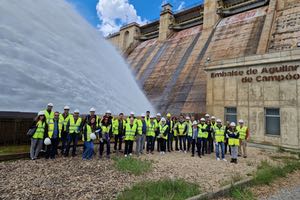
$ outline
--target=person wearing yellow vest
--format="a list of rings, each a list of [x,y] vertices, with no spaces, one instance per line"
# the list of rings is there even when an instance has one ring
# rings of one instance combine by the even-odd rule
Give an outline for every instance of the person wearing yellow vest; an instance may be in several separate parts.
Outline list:
[[[138,119],[136,125],[137,123],[137,128],[136,143],[136,153],[138,156],[143,153],[143,148],[146,136],[147,124],[145,119],[145,115],[143,112],[140,117]]]
[[[92,139],[91,136],[92,133],[95,133],[96,129],[96,118],[91,118],[90,121],[86,120],[85,121],[82,130],[83,134],[82,135],[82,140],[84,143],[84,150],[82,155],[82,159],[85,160],[91,160],[94,154],[94,144]]]
[[[225,144],[224,146],[225,138],[225,128],[222,124],[222,121],[219,119],[217,119],[216,124],[214,127],[214,140],[216,152],[216,158],[219,162],[220,158],[220,149],[221,147],[221,152],[222,160],[224,161],[228,161],[225,158]]]
[[[178,144],[179,139],[178,139],[177,124],[178,121],[176,116],[175,115],[172,119],[173,123],[173,134],[175,142],[175,151],[179,151]]]
[[[66,128],[68,133],[67,140],[68,140],[65,154],[64,155],[66,158],[69,154],[69,151],[71,146],[71,142],[73,144],[72,147],[72,156],[75,157],[76,155],[76,150],[79,137],[80,133],[82,129],[82,119],[79,115],[79,111],[77,108],[74,112],[74,114],[70,116],[68,123]]]
[[[183,115],[180,115],[179,122],[177,122],[177,127],[176,125],[177,130],[177,134],[178,134],[180,150],[178,151],[182,152],[181,151],[185,153],[186,153],[186,138],[188,127],[187,127],[185,122],[184,117]]]
[[[103,155],[104,150],[104,146],[106,143],[106,158],[109,159],[110,159],[110,139],[112,131],[112,124],[110,122],[108,117],[106,116],[104,116],[102,121],[101,124],[101,131],[99,135],[100,142],[99,151],[99,158],[101,159]]]
[[[236,124],[233,122],[230,123],[230,128],[227,130],[228,142],[231,149],[231,163],[237,163],[238,151],[238,147],[240,143],[239,142],[239,133],[236,128]]]
[[[146,111],[146,118],[145,116],[146,123],[149,123],[150,121],[150,111]]]
[[[137,123],[137,118],[136,120],[135,113],[134,112],[130,112],[130,115],[127,117],[126,122],[127,123],[129,123],[131,118],[135,119],[134,120],[134,123]]]
[[[147,144],[147,149],[146,147],[147,154],[152,153],[153,155],[154,144],[155,130],[157,126],[155,121],[154,120],[155,117],[154,116],[150,116],[150,120],[147,124],[147,130],[146,134]]]
[[[209,132],[208,141],[208,151],[209,153],[213,153],[214,151],[214,140],[213,136],[214,134],[214,130],[217,124],[216,122],[216,118],[215,116],[211,116],[211,118],[207,120],[207,123],[209,127],[209,131],[208,134]]]
[[[207,121],[203,118],[200,119],[200,124],[198,124],[198,136],[200,144],[200,148],[196,148],[202,153],[202,156],[204,156],[204,152],[208,153],[207,152],[207,145],[208,131],[208,127],[206,123],[204,122]]]
[[[35,130],[35,131],[31,138],[30,157],[33,160],[37,159],[38,155],[42,148],[45,134],[47,133],[48,125],[47,125],[44,111],[40,111],[37,118],[34,122],[31,128],[34,128]]]
[[[125,131],[125,149],[124,153],[125,157],[130,156],[132,155],[133,145],[135,138],[136,135],[138,134],[137,123],[134,122],[134,118],[132,116],[127,124],[126,122]]]
[[[166,119],[164,118],[162,118],[159,125],[160,133],[158,136],[160,143],[160,154],[164,155],[166,152],[166,145],[168,137],[169,127],[166,122]]]
[[[54,112],[52,111],[53,107],[53,104],[52,103],[48,103],[47,107],[48,108],[44,110],[46,121],[48,124],[48,121],[54,118]]]
[[[91,109],[90,107],[90,115],[89,113],[86,117],[87,122],[90,124],[91,119],[94,118],[95,118],[95,122],[94,122],[98,128],[99,126],[101,122],[101,121],[100,117],[96,115],[96,109],[92,107]]]
[[[187,134],[187,151],[189,152],[191,148],[192,140],[192,123],[189,116],[186,117]]]
[[[55,112],[54,115],[54,119],[48,121],[48,133],[46,137],[49,137],[51,141],[51,145],[47,146],[46,157],[46,159],[50,158],[51,159],[55,159],[55,155],[57,154],[57,149],[63,128],[63,121],[60,121],[59,112]]]
[[[67,129],[66,127],[71,115],[69,112],[70,108],[69,106],[64,106],[64,111],[61,115],[60,113],[59,121],[63,123],[63,129],[61,133],[61,143],[62,141],[61,148],[61,154],[63,155],[65,154],[68,134]]]
[[[124,135],[124,131],[126,123],[126,121],[124,119],[124,114],[122,113],[120,113],[118,118],[115,118],[113,121],[112,131],[114,136],[114,151],[119,152],[122,150],[122,139]],[[117,148],[118,145],[118,150]]]
[[[174,151],[173,150],[173,140],[174,136],[173,127],[173,122],[171,118],[171,114],[169,112],[167,115],[166,123],[168,126],[169,127],[168,132],[167,147],[168,152]]]
[[[161,119],[161,113],[157,113],[156,118],[154,121],[155,121],[156,125],[155,135],[153,149],[155,145],[155,142],[156,140],[157,152],[160,152],[160,142],[161,138],[157,137],[160,133],[160,126],[159,126]],[[154,152],[154,149],[153,150]]]
[[[248,127],[244,126],[244,122],[241,118],[239,121],[239,125],[236,127],[238,132],[239,132],[240,136],[239,138],[240,142],[240,145],[238,151],[239,152],[238,155],[240,156],[244,156],[242,157],[247,158],[247,142],[249,139],[249,132]]]

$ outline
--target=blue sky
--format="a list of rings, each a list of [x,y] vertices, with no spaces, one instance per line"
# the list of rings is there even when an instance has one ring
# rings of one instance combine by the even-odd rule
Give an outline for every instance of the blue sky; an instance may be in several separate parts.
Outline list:
[[[170,2],[173,6],[173,11],[186,8],[202,2],[202,0],[168,0],[170,1],[162,0],[65,0],[70,3],[71,3],[82,16],[91,24],[96,28],[100,30],[104,35],[117,31],[122,25],[135,21],[142,24],[159,18],[159,14],[161,9],[162,2]]]

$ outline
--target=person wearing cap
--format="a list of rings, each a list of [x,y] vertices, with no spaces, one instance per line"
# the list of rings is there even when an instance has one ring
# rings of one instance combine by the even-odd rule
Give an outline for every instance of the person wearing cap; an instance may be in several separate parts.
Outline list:
[[[192,123],[189,116],[186,117],[187,134],[187,151],[189,152],[191,148],[192,144],[192,136],[193,134]]]
[[[44,111],[40,111],[38,114],[38,116],[31,126],[31,129],[35,129],[35,131],[31,138],[30,157],[33,160],[37,159],[40,151],[41,151],[42,147],[43,147],[44,137],[48,130],[48,125],[47,125]]]
[[[145,115],[144,113],[142,114],[141,115],[137,121],[137,127],[138,131],[137,132],[138,134],[136,136],[136,154],[139,155],[143,153],[143,148],[145,141],[146,136],[147,124],[145,119]]]
[[[192,140],[191,145],[192,143],[192,157],[194,157],[195,153],[195,146],[197,145],[198,152],[198,156],[201,158],[201,150],[200,152],[201,146],[201,142],[199,137],[198,139],[199,130],[198,125],[198,124],[196,120],[194,120],[192,124]],[[199,141],[197,140],[199,139]]]
[[[99,150],[99,158],[101,159],[103,155],[104,150],[104,146],[106,143],[106,158],[109,159],[110,157],[110,138],[112,131],[112,125],[109,121],[109,118],[106,116],[104,116],[102,121],[101,124],[101,130],[99,136],[100,141]]]
[[[84,160],[91,160],[94,154],[94,143],[92,139],[91,138],[91,134],[96,132],[97,131],[96,118],[94,117],[89,120],[84,120],[84,122],[82,130],[82,140],[84,143],[84,148],[82,156],[83,161]]]
[[[174,134],[173,131],[173,122],[171,118],[171,114],[169,113],[165,116],[167,116],[166,123],[167,124],[169,128],[168,131],[167,144],[167,148],[168,152],[174,151],[173,150],[173,144],[172,146]]]
[[[155,135],[153,149],[154,152],[155,140],[157,144],[157,151],[160,152],[160,140],[162,139],[157,136],[160,134],[160,126],[159,126],[161,119],[161,114],[159,113],[157,113],[155,120],[154,120],[156,124]]]
[[[138,134],[137,123],[134,122],[134,118],[132,116],[129,121],[130,122],[126,124],[125,129],[125,149],[124,153],[125,157],[130,156],[132,155],[133,145],[135,138],[136,135]]]
[[[47,107],[44,111],[45,116],[47,124],[48,122],[48,121],[53,119],[54,117],[54,112],[52,111],[53,107],[53,104],[52,103],[48,103]]]
[[[244,156],[242,157],[247,158],[247,142],[249,139],[249,131],[247,126],[244,126],[244,122],[241,118],[239,121],[239,124],[236,128],[240,135],[239,139],[240,141],[240,143],[238,151],[239,156]]]
[[[204,118],[201,118],[200,120],[200,124],[198,124],[198,142],[196,143],[200,142],[200,145],[198,144],[199,147],[197,148],[200,153],[201,151],[202,156],[204,156],[204,152],[207,153],[207,144],[208,132],[208,128]]]
[[[60,137],[61,139],[61,134],[63,130],[63,121],[60,120],[60,116],[59,112],[56,111],[54,114],[54,118],[53,120],[49,120],[48,125],[48,133],[46,137],[49,137],[51,141],[51,145],[47,146],[46,157],[46,159],[50,158],[51,159],[55,159],[55,155],[57,154],[57,148],[59,143]]]
[[[179,139],[180,153],[182,150],[185,154],[186,152],[186,137],[188,128],[185,122],[184,117],[183,115],[180,115],[179,122],[177,122],[177,126],[176,126]]]
[[[82,125],[83,121],[81,117],[79,115],[79,111],[80,110],[76,109],[73,114],[74,115],[71,115],[67,124],[67,128],[66,128],[68,133],[67,140],[67,145],[66,150],[64,155],[66,158],[69,154],[69,151],[71,146],[71,142],[73,144],[72,149],[72,155],[73,157],[76,156],[76,150],[79,137],[80,133],[82,129]]]
[[[154,120],[155,117],[154,116],[150,116],[150,120],[147,124],[147,132],[146,134],[147,146],[146,148],[147,154],[152,153],[153,155],[154,144],[155,130],[157,125],[156,124]]]
[[[205,115],[205,120],[210,119],[210,115],[208,113],[206,114]]]
[[[221,147],[221,152],[222,160],[225,161],[226,161],[225,156],[225,148],[224,144],[225,138],[225,128],[222,124],[222,121],[219,119],[217,119],[217,123],[214,129],[214,139],[216,151],[216,158],[219,162],[220,158],[220,149]]]
[[[59,119],[59,121],[63,123],[63,129],[61,133],[61,154],[64,155],[66,150],[67,138],[68,135],[67,130],[67,124],[71,116],[70,112],[69,114],[70,107],[68,106],[64,106],[64,112],[60,114]]]
[[[112,131],[114,136],[114,150],[115,152],[119,151],[118,152],[122,151],[122,139],[124,135],[124,131],[126,123],[126,121],[124,119],[124,114],[122,113],[120,113],[118,118],[115,118],[113,121]]]
[[[238,151],[238,147],[240,143],[239,140],[239,133],[236,128],[236,124],[233,122],[230,123],[230,128],[227,130],[228,142],[231,149],[231,163],[237,163]]]
[[[166,144],[168,136],[169,128],[169,127],[166,122],[166,119],[165,118],[161,118],[161,120],[159,124],[160,135],[159,133],[158,137],[160,142],[160,154],[165,154],[166,152]]]

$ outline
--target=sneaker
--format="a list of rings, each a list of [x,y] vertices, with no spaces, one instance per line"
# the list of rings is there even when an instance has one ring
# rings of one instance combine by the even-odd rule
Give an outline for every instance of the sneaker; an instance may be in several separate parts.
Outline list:
[[[217,161],[220,161],[220,158],[217,158]]]
[[[247,158],[247,156],[243,156],[243,158]]]
[[[188,151],[184,151],[185,155],[187,152]]]
[[[161,156],[163,152],[160,152],[160,154]]]
[[[161,153],[164,155],[165,155],[165,152]]]
[[[225,162],[226,162],[228,161],[224,158],[224,159],[221,160]]]
[[[132,156],[132,153],[130,153],[129,156]]]
[[[194,157],[194,154],[192,154],[191,157]]]
[[[129,155],[125,154],[125,158],[126,157]]]

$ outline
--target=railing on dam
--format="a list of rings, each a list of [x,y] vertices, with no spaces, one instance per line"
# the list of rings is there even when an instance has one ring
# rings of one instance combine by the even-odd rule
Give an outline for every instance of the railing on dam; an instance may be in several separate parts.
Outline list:
[[[29,144],[30,140],[30,139],[26,134],[28,130],[32,124],[34,119],[36,115],[36,113],[31,113],[11,112],[0,112],[0,145],[14,145],[25,144]]]

